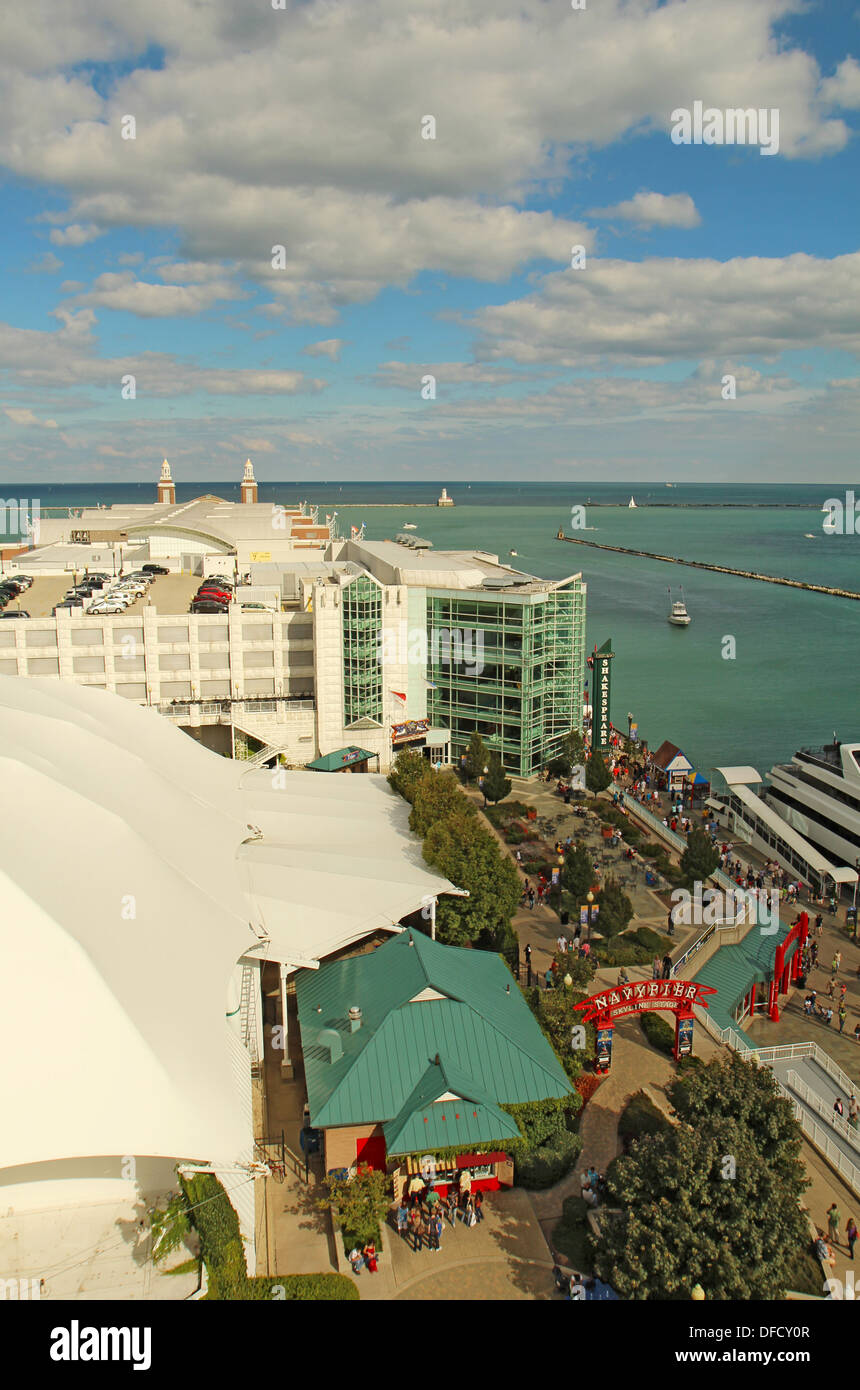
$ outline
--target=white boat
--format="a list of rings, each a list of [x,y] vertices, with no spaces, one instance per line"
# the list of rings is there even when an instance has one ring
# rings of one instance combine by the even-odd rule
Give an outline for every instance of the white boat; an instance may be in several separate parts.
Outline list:
[[[519,553],[515,550],[511,550],[508,554],[512,557],[517,557]]]
[[[816,539],[816,536],[812,533],[804,533],[805,538],[810,539]]]
[[[633,496],[631,495],[628,505],[628,509],[636,509],[637,505]]]
[[[406,531],[413,530],[417,530],[417,524],[411,523],[403,523],[402,529]]]
[[[681,599],[672,602],[669,614],[667,619],[670,624],[678,626],[686,626],[690,624],[691,618],[688,614],[683,596],[683,589],[681,589]],[[671,601],[671,588],[669,590],[670,599]]]

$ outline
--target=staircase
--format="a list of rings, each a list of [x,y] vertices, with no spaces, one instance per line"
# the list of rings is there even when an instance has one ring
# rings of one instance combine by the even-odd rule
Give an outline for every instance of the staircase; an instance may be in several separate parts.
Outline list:
[[[259,979],[259,972],[251,965],[243,964],[240,1000],[240,1017],[241,1039],[250,1056],[252,1077],[260,1076],[261,1059],[259,1054],[257,1034],[257,983]]]

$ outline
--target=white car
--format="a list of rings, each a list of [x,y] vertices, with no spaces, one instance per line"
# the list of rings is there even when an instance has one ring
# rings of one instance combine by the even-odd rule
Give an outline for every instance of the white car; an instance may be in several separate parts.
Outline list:
[[[139,597],[147,593],[147,586],[131,582],[118,584],[112,592],[118,594],[125,594]]]
[[[86,611],[91,614],[99,615],[116,614],[123,613],[128,605],[121,598],[115,598],[105,597],[95,602]]]

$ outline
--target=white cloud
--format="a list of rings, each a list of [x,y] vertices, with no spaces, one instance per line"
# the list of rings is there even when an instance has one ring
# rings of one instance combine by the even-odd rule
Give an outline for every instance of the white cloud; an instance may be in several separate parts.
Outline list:
[[[845,109],[860,109],[860,65],[853,57],[847,57],[837,68],[833,77],[824,80],[821,87],[822,100],[834,107]]]
[[[646,226],[691,228],[700,225],[701,219],[691,195],[681,193],[666,195],[651,191],[640,191],[631,199],[609,207],[591,209],[588,216],[602,216],[630,221]]]
[[[567,367],[593,366],[604,360],[620,364],[656,365],[672,361],[725,356],[776,355],[788,349],[838,348],[860,353],[860,320],[854,307],[860,300],[860,252],[825,260],[800,253],[783,258],[737,258],[724,262],[700,259],[650,259],[637,263],[590,258],[586,269],[549,274],[528,297],[480,310],[471,321],[479,333],[478,356],[482,359],[511,359],[520,363],[551,363]]]
[[[63,229],[56,228],[51,230],[49,238],[53,245],[79,247],[93,240],[103,234],[100,228],[92,224],[85,226],[78,224],[72,224]]]
[[[338,338],[333,338],[310,344],[304,348],[304,354],[313,357],[327,356],[332,362],[338,362],[343,348],[345,344],[345,340]]]
[[[138,280],[132,271],[105,272],[97,278],[90,290],[76,296],[75,303],[129,312],[145,318],[189,316],[208,310],[219,300],[233,300],[244,297],[239,289],[223,280],[208,278],[207,283],[194,285],[158,284]]]
[[[63,262],[51,252],[45,252],[40,258],[30,263],[26,268],[26,273],[40,273],[53,274],[62,268]]]
[[[669,133],[672,109],[691,100],[690,79],[712,105],[780,108],[780,158],[815,156],[843,148],[850,132],[828,109],[853,92],[853,67],[823,82],[814,58],[774,36],[776,25],[796,0],[666,0],[605,0],[585,13],[533,0],[416,0],[404,9],[401,0],[310,0],[279,12],[266,5],[236,8],[234,0],[153,0],[145,9],[92,0],[85,15],[70,16],[65,0],[46,0],[9,18],[4,47],[8,93],[0,122],[0,153],[14,173],[68,192],[72,222],[56,239],[118,227],[176,229],[182,257],[211,265],[224,261],[270,288],[275,306],[300,321],[330,323],[344,304],[368,301],[386,285],[406,285],[427,268],[497,283],[539,258],[562,263],[572,241],[590,244],[588,235],[567,220],[523,209],[525,198],[567,176],[574,153],[654,131]],[[130,70],[102,98],[87,84],[85,62],[131,60],[152,42],[165,48],[164,68]],[[137,140],[120,139],[120,119],[135,113]],[[436,140],[421,139],[421,118],[431,112],[437,121]],[[287,247],[286,270],[271,271],[271,246]]]
[[[27,427],[32,426],[53,430],[58,428],[56,420],[50,419],[39,419],[32,410],[25,408],[4,407],[4,413],[14,424]]]
[[[202,367],[171,354],[146,351],[127,357],[99,358],[93,334],[95,316],[91,307],[75,311],[63,305],[55,312],[61,326],[53,332],[19,328],[0,321],[0,370],[12,382],[32,387],[105,387],[120,399],[122,376],[134,375],[139,397],[174,398],[198,392],[213,396],[288,396],[321,392],[328,383],[293,370],[248,367],[239,369]]]

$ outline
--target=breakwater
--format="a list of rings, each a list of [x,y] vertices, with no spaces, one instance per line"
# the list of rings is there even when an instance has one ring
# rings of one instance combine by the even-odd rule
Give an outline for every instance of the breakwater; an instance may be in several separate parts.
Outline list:
[[[555,539],[607,551],[715,572],[807,591],[854,600],[860,600],[860,592],[746,570],[626,547],[609,545],[567,535],[560,529]]]

